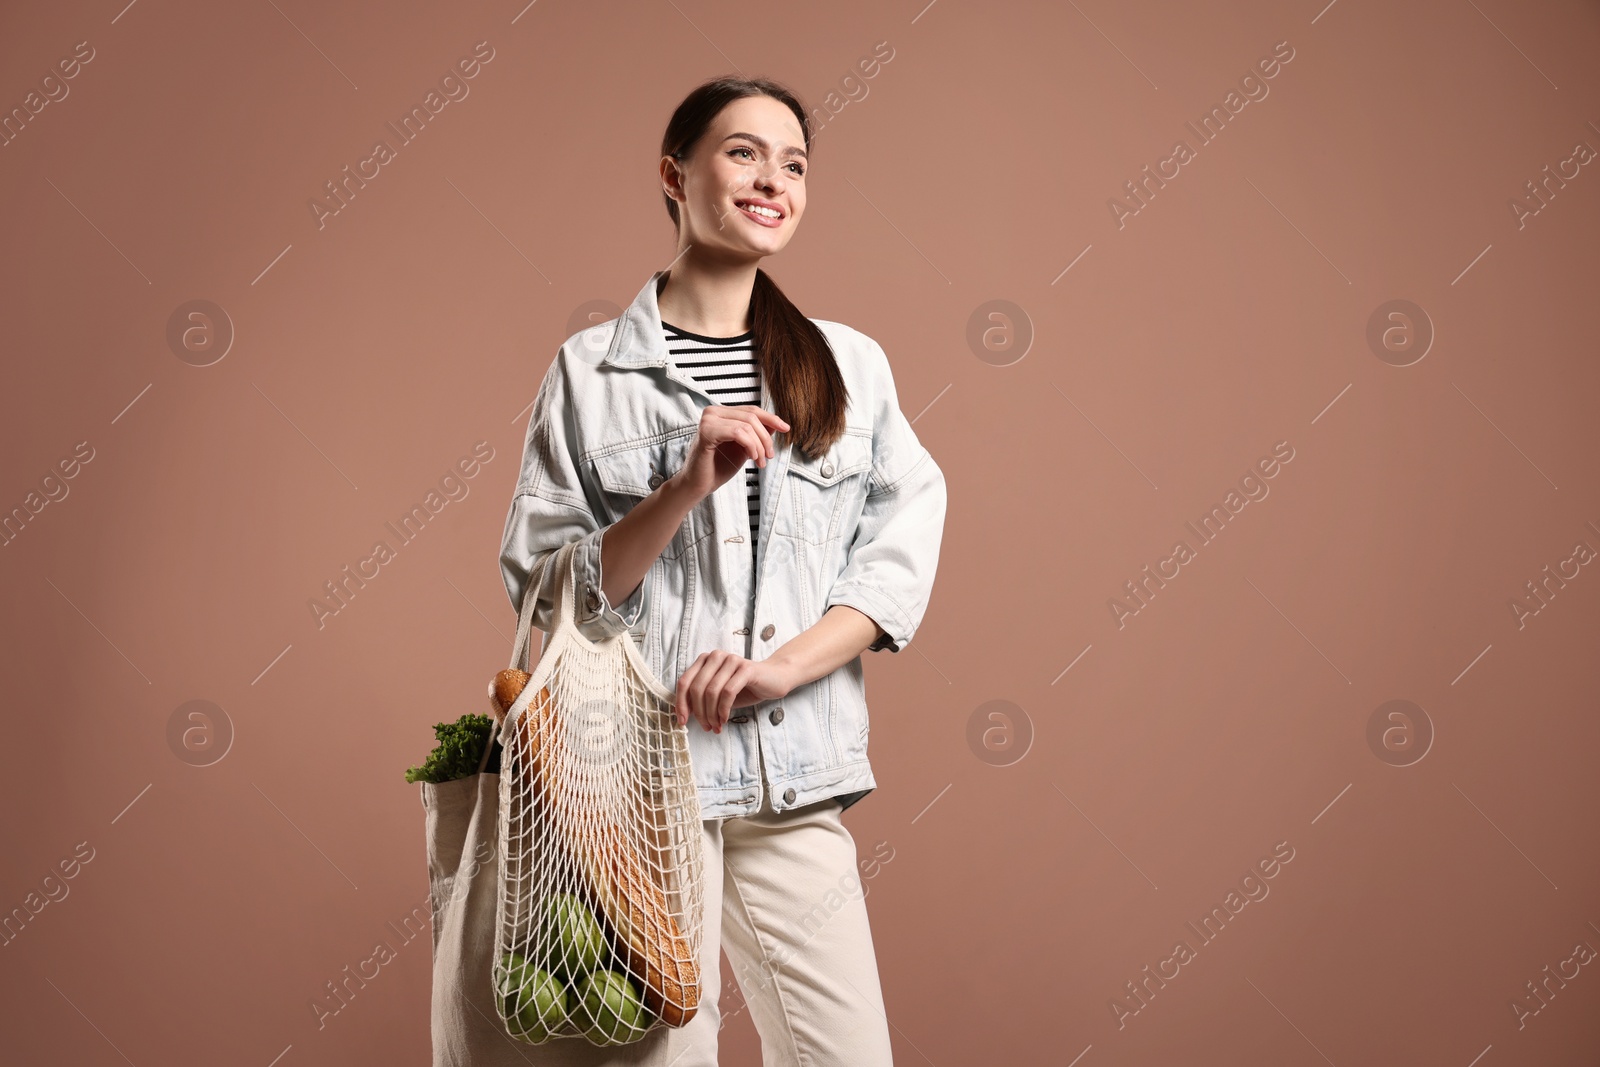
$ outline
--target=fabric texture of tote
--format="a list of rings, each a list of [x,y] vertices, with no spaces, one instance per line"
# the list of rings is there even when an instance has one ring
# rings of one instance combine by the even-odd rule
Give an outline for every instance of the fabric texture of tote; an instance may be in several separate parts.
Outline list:
[[[421,782],[421,796],[425,811],[434,942],[431,1023],[434,1067],[528,1067],[529,1057],[505,1031],[497,1012],[492,982],[495,912],[498,893],[497,817],[499,800],[499,775],[488,768],[494,744],[487,744],[476,775],[441,783]]]

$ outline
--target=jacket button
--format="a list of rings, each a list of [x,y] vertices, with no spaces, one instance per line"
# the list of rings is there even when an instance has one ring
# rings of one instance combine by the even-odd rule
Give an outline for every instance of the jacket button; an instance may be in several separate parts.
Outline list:
[[[586,601],[587,607],[592,611],[598,610],[599,606],[599,600],[595,591],[591,587],[587,592]]]
[[[789,788],[783,793],[783,798],[786,803],[792,803],[795,799],[796,793],[793,788]]]
[[[763,640],[772,638],[775,632],[775,626],[769,623],[760,631],[760,636]]]
[[[826,478],[832,476],[834,468],[831,462],[825,462],[821,469],[822,476]]]
[[[784,715],[784,710],[780,707],[772,710],[769,716],[769,720],[774,726],[782,722]]]
[[[660,486],[665,478],[658,472],[653,472],[648,480],[648,485],[652,490]]]

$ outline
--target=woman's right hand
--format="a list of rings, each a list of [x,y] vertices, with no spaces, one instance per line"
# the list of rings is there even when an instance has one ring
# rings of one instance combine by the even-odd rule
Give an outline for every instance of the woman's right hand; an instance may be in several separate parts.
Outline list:
[[[700,422],[684,466],[669,479],[698,502],[708,496],[742,469],[747,461],[753,460],[761,467],[776,454],[771,433],[789,431],[790,425],[778,416],[755,405],[710,405],[703,409]]]

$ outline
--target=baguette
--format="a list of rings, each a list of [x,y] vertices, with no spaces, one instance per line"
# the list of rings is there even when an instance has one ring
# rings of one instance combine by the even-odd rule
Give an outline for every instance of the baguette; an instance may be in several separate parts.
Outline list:
[[[699,963],[670,908],[664,892],[626,840],[623,827],[610,813],[597,812],[599,839],[594,842],[566,840],[566,851],[576,860],[586,885],[584,894],[596,904],[597,917],[610,931],[622,967],[642,979],[644,1005],[667,1025],[681,1028],[697,1013],[700,988]],[[527,788],[535,797],[559,805],[559,782],[553,762],[541,751],[541,743],[557,713],[547,686],[531,701],[520,725]],[[512,668],[498,673],[489,690],[499,718],[503,718],[530,680],[530,674]]]

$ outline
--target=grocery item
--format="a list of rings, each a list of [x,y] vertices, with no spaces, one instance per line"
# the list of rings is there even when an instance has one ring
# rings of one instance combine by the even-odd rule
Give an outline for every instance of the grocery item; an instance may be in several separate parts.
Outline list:
[[[616,1045],[630,1043],[644,1036],[648,1022],[647,1012],[636,988],[626,976],[614,970],[597,970],[582,983],[578,1013],[585,1036],[595,1045]]]
[[[559,893],[546,897],[543,915],[543,931],[540,940],[551,956],[545,965],[574,986],[600,965],[606,952],[604,935],[591,910],[573,894]]]
[[[507,975],[504,991],[504,1013],[511,1031],[514,1035],[533,1042],[543,1041],[561,1030],[565,1024],[571,1008],[571,999],[565,986],[550,972],[532,965],[520,953],[507,953],[504,963]]]
[[[455,723],[437,723],[434,728],[438,744],[423,765],[406,770],[406,781],[410,783],[425,782],[440,783],[471,776],[477,773],[485,747],[489,742],[493,731],[489,716],[480,714],[462,715]]]

